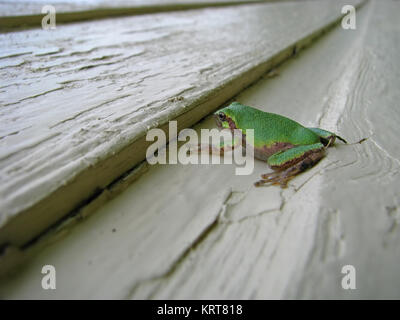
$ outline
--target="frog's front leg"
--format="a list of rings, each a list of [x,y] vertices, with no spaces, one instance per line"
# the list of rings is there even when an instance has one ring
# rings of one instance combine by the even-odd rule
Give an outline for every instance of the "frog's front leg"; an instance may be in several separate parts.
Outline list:
[[[308,169],[316,164],[324,155],[325,148],[322,142],[310,145],[302,145],[294,147],[285,151],[282,151],[275,154],[268,158],[267,164],[275,171],[271,173],[262,175],[262,180],[255,183],[255,186],[261,186],[267,184],[271,184],[273,185],[278,184],[283,188],[287,187],[288,181],[298,174]]]
[[[225,152],[233,151],[233,150],[241,145],[242,145],[242,140],[238,137],[233,137],[233,139],[228,143],[224,143],[223,141],[220,145],[216,145],[204,143],[200,143],[196,145],[190,146],[188,150],[188,153],[196,153],[209,152],[209,154],[214,155],[218,155],[223,156]]]

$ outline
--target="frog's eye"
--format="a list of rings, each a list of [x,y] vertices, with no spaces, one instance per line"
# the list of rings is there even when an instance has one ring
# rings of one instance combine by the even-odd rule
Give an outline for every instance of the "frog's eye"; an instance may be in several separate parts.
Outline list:
[[[226,119],[226,115],[223,113],[219,113],[218,116],[221,121],[225,121]]]

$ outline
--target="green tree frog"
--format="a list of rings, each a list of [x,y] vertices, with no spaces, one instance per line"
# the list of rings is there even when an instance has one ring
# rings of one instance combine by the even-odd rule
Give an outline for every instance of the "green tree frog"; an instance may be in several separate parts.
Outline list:
[[[336,138],[346,143],[344,139],[333,133],[319,128],[307,128],[293,120],[277,114],[265,112],[248,106],[243,105],[237,102],[233,103],[215,113],[216,122],[219,127],[232,130],[237,129],[241,130],[243,138],[242,144],[247,148],[252,147],[254,151],[254,157],[261,160],[266,161],[269,166],[274,172],[261,175],[262,180],[256,182],[254,186],[261,186],[266,184],[279,185],[284,189],[287,185],[288,181],[296,175],[315,165],[324,155],[326,149],[334,144]],[[250,145],[245,139],[247,129],[254,129],[254,145]],[[232,149],[232,145],[222,145],[218,148],[219,154]]]

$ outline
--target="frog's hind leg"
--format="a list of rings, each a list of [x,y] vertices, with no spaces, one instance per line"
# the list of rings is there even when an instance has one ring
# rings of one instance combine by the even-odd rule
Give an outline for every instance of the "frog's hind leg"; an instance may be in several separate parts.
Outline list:
[[[269,185],[279,185],[283,188],[287,188],[287,183],[296,175],[310,168],[320,161],[324,156],[325,148],[322,142],[307,146],[298,146],[293,148],[276,154],[270,157],[267,162],[274,172],[262,175],[262,180],[257,181],[255,184],[256,187],[268,184]]]

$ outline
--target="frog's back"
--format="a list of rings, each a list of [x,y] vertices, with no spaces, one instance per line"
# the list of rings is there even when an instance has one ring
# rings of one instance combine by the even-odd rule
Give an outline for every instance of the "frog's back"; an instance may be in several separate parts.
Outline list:
[[[238,128],[243,130],[254,129],[254,140],[255,146],[269,146],[277,142],[286,142],[295,145],[304,145],[316,143],[320,141],[319,137],[313,132],[295,121],[280,115],[263,111],[235,102],[226,108],[226,112],[233,118]]]

